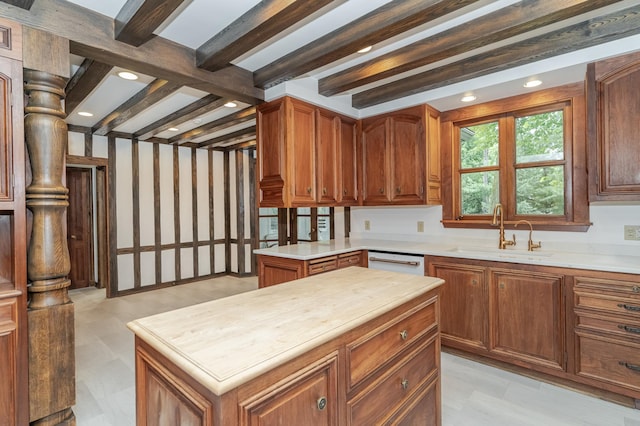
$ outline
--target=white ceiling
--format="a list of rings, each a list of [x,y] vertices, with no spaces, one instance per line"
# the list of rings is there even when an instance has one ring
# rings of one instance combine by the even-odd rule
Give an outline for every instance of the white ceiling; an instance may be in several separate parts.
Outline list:
[[[317,70],[309,75],[282,83],[265,91],[265,99],[270,100],[288,94],[360,118],[426,102],[443,112],[462,106],[460,99],[463,94],[472,93],[478,97],[474,104],[527,92],[522,83],[534,76],[544,81],[540,89],[583,80],[587,63],[603,58],[640,49],[640,35],[623,39],[447,86],[359,110],[354,109],[351,105],[351,92],[329,98],[318,94],[317,85],[318,79],[418,40],[458,25],[471,25],[472,19],[517,2],[517,0],[482,1],[453,15],[449,15],[379,44],[368,54],[355,54]],[[250,52],[237,59],[233,64],[251,71],[255,71],[294,50],[389,2],[391,0],[347,0],[325,14],[292,27],[286,34],[257,46]],[[160,36],[195,49],[258,3],[258,0],[188,0],[155,32]],[[97,89],[67,117],[70,124],[89,127],[125,101],[154,78],[143,75],[139,81],[131,82],[115,77],[115,68]],[[131,133],[208,94],[184,87],[114,130]],[[69,1],[113,18],[118,14],[126,0],[71,0]],[[200,123],[187,123],[180,128],[180,133],[232,112],[228,109],[220,109],[200,118]],[[637,0],[627,0],[600,10],[613,11],[640,4]],[[95,114],[89,118],[78,116],[77,112],[86,110]],[[73,73],[83,58],[73,57]],[[424,71],[420,69],[393,78],[410,78],[411,74]],[[428,66],[432,68],[454,60],[449,59]],[[172,134],[166,131],[156,136],[168,139]],[[356,90],[361,91],[369,88],[365,86]],[[483,49],[478,49],[472,53],[481,53]]]

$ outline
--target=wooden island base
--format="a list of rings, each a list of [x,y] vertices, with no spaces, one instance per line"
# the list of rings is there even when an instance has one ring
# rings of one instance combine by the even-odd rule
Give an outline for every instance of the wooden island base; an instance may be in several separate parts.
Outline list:
[[[438,288],[443,280],[354,267],[242,294],[134,321],[128,325],[136,334],[137,425],[368,425],[379,424],[440,425],[440,352]]]

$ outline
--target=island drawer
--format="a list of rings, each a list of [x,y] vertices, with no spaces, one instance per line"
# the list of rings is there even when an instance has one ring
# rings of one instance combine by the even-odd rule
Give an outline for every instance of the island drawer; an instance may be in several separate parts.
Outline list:
[[[578,375],[636,391],[640,391],[640,344],[636,344],[609,339],[601,338],[578,332],[579,362],[577,368]]]
[[[370,425],[379,424],[383,416],[392,411],[397,411],[399,406],[409,400],[422,386],[427,380],[432,379],[437,375],[437,356],[436,338],[427,339],[416,349],[412,351],[390,368],[378,379],[348,402],[348,425]]]
[[[308,274],[309,276],[337,269],[337,256],[330,256],[332,257],[318,259],[310,262],[308,268]]]
[[[404,349],[437,326],[436,299],[434,298],[426,301],[360,338],[346,345],[347,359],[347,369],[349,376],[349,389],[356,385]]]
[[[581,291],[576,289],[574,292],[575,298],[575,307],[577,310],[584,309],[607,313],[622,314],[634,317],[640,318],[640,298],[625,297],[620,295],[601,294]]]

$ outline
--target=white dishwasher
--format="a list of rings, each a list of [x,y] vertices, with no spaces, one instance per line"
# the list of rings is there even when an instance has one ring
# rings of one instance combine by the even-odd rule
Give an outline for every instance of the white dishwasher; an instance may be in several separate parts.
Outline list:
[[[378,251],[368,250],[368,267],[371,269],[376,269],[422,276],[425,276],[424,265],[424,255],[407,254],[392,252]]]

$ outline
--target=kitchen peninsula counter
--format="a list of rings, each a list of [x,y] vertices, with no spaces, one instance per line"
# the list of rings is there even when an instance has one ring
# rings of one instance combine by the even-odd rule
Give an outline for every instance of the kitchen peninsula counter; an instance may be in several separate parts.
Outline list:
[[[439,416],[439,407],[419,414],[409,402],[430,395],[439,403],[439,349],[437,288],[444,282],[438,278],[414,276],[353,267],[208,302],[137,320],[127,324],[136,336],[136,360],[138,424],[155,424],[179,415],[181,421],[202,420],[202,424],[252,424],[252,419],[289,414],[291,407],[299,403],[292,395],[313,400],[313,411],[303,414],[333,421],[345,415],[359,421],[398,416]],[[399,384],[389,375],[401,373],[413,377]],[[370,402],[379,401],[372,407],[384,407],[384,413],[372,413]],[[387,395],[390,388],[399,395],[397,401]],[[273,404],[290,408],[274,411]],[[416,368],[415,357],[420,357],[420,368]],[[302,386],[303,390],[291,391],[292,387]],[[344,405],[345,399],[352,401],[347,409]],[[301,413],[310,408],[305,401]]]
[[[520,243],[518,247],[501,250],[496,247],[494,241],[478,243],[463,241],[440,241],[428,242],[346,238],[293,245],[279,246],[254,250],[255,254],[299,260],[309,260],[361,250],[369,250],[393,252],[408,254],[448,257],[557,267],[586,270],[640,274],[640,249],[630,246],[601,247],[603,245],[583,246],[574,245],[568,249],[548,248],[548,244],[543,243],[542,249],[531,252],[526,250],[526,240]]]

